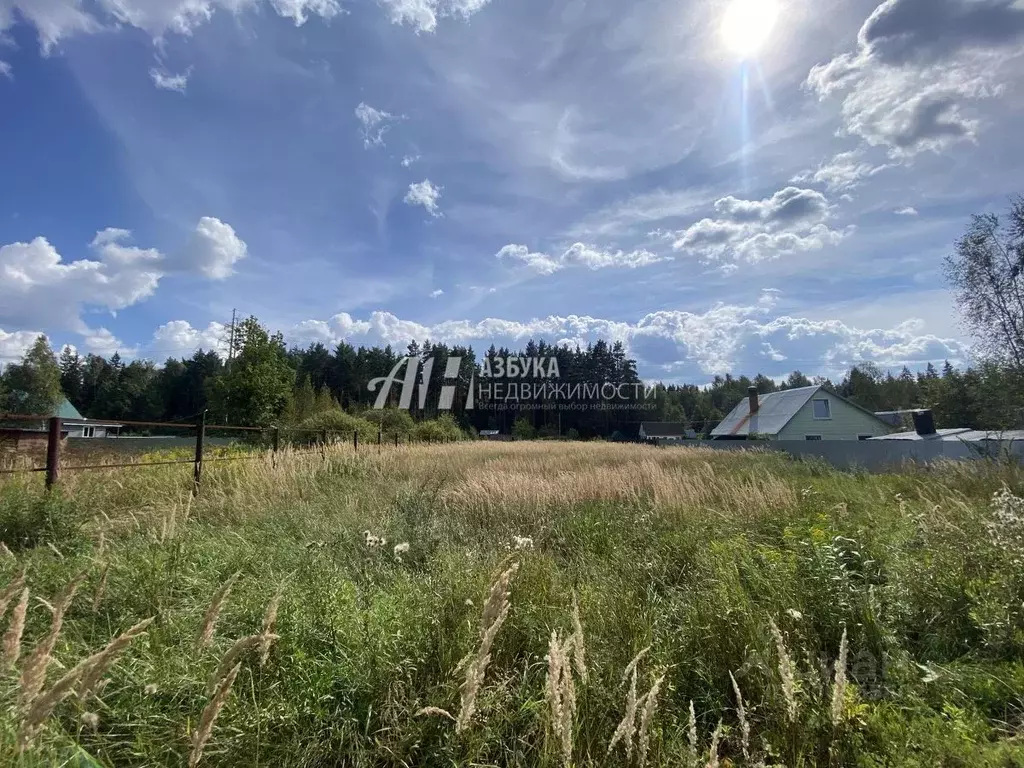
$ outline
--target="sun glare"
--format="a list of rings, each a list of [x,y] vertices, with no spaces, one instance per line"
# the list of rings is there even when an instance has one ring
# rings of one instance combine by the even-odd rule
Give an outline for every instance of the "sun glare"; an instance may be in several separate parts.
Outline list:
[[[733,53],[743,58],[754,56],[765,44],[775,24],[779,11],[778,3],[774,0],[732,0],[726,11],[722,22],[721,31],[723,42]]]

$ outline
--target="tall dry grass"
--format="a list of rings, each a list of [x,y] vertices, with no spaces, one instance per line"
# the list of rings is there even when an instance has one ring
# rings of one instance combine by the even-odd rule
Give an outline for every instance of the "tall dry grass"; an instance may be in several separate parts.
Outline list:
[[[1019,671],[1022,584],[1005,501],[998,536],[992,535],[993,493],[1005,484],[1021,496],[1024,477],[1002,467],[869,477],[789,462],[784,457],[629,445],[468,443],[352,451],[351,445],[210,465],[199,497],[190,497],[188,474],[174,468],[70,474],[62,492],[45,496],[32,478],[14,478],[0,486],[0,536],[12,556],[0,559],[6,667],[0,692],[13,705],[0,716],[0,763],[21,758],[58,763],[73,746],[116,764],[327,765],[343,754],[354,765],[499,765],[515,766],[861,764],[912,765],[885,740],[895,727],[917,739],[919,764],[964,764],[976,753],[1011,765],[1018,749],[1004,715],[1019,706]],[[117,630],[151,616],[159,618],[96,668],[103,679],[76,669]],[[367,547],[364,530],[403,547]],[[49,610],[30,596],[58,594]]]

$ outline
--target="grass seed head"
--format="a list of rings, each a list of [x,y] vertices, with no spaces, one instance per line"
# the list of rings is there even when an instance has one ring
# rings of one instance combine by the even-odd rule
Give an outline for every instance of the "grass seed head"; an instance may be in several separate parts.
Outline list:
[[[199,724],[193,736],[193,745],[189,759],[189,768],[195,768],[201,761],[205,747],[211,736],[216,721],[227,700],[241,667],[240,663],[234,666],[223,678],[210,698],[201,715]]]
[[[735,678],[731,670],[729,675],[736,698],[737,706],[737,715],[741,732],[741,744],[742,752],[745,761],[749,761],[749,744],[750,730],[749,723],[746,717],[746,712],[741,691]]]
[[[466,676],[461,687],[461,705],[456,728],[458,732],[465,730],[469,724],[476,707],[476,699],[485,677],[487,667],[490,661],[490,652],[495,638],[506,618],[510,608],[510,583],[519,566],[518,562],[514,562],[500,574],[491,586],[482,614],[479,646],[475,655],[466,665]]]
[[[796,718],[797,710],[795,668],[792,660],[787,650],[782,634],[775,622],[769,617],[769,626],[774,639],[778,656],[778,667],[783,695],[785,700],[788,720],[793,723]]]
[[[644,704],[640,719],[638,731],[639,735],[638,750],[638,762],[640,766],[645,765],[647,754],[649,748],[651,727],[657,707],[658,696],[662,685],[665,679],[664,673],[656,679],[651,688],[644,696]]]
[[[846,669],[847,665],[848,645],[847,631],[844,627],[841,639],[838,658],[836,662],[831,700],[831,720],[834,727],[838,727],[843,719],[845,698],[847,685]]]
[[[3,665],[7,667],[14,664],[20,656],[21,646],[21,641],[24,629],[29,596],[29,590],[26,586],[22,591],[21,596],[12,613],[11,621],[3,638]]]
[[[232,588],[242,572],[238,571],[230,577],[216,590],[204,615],[203,620],[196,638],[195,645],[196,650],[202,650],[209,646],[213,636],[216,623],[224,604],[228,598]]]

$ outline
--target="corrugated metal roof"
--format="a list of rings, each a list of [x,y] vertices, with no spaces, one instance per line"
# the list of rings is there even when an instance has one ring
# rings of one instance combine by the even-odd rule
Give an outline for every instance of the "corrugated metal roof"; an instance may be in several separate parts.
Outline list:
[[[759,409],[752,417],[749,411],[749,400],[746,396],[711,433],[713,437],[746,436],[753,434],[763,434],[774,435],[779,433],[805,404],[820,390],[821,386],[812,386],[759,395]]]
[[[903,432],[871,438],[873,440],[928,441],[934,440],[971,442],[1024,440],[1024,430],[986,431],[974,430],[967,428],[944,428],[936,430],[935,435],[922,436],[913,431]]]
[[[914,431],[908,431],[879,436],[870,438],[872,440],[892,440],[903,441],[912,440],[916,441],[929,440],[940,440],[947,436],[958,435],[971,431],[966,428],[945,428],[943,429],[937,429],[935,434],[923,436]]]

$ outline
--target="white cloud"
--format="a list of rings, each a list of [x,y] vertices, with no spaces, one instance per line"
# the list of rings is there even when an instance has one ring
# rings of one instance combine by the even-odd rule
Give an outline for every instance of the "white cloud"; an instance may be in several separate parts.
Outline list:
[[[855,187],[863,180],[892,167],[891,164],[876,164],[866,161],[860,149],[837,154],[829,160],[821,164],[816,170],[803,172],[792,179],[793,183],[815,183],[825,185],[830,192],[846,191]]]
[[[917,209],[911,206],[899,208],[893,212],[897,215],[904,216],[916,216],[920,214]]]
[[[88,352],[105,357],[109,357],[118,352],[122,357],[134,357],[137,353],[137,348],[129,346],[117,338],[107,328],[99,328],[95,329],[88,329],[82,333],[84,347]]]
[[[36,28],[42,53],[49,54],[60,41],[76,34],[85,34],[112,30],[122,26],[136,27],[158,40],[169,33],[189,35],[219,12],[238,14],[268,5],[281,17],[293,21],[296,26],[301,26],[315,16],[327,21],[345,12],[341,0],[91,0],[0,0],[0,33],[12,26],[19,17]],[[411,24],[417,31],[434,32],[440,17],[468,18],[486,5],[489,0],[379,0],[395,24]]]
[[[204,329],[193,328],[187,321],[177,320],[167,323],[157,328],[146,352],[156,358],[187,356],[197,349],[211,350],[225,356],[227,352],[229,333],[227,326],[213,321]]]
[[[437,298],[443,295],[444,291],[441,289],[435,289],[429,294],[431,298]]]
[[[827,223],[832,211],[824,195],[814,190],[788,187],[763,200],[745,200],[730,196],[717,200],[714,205],[716,217],[703,219],[677,233],[673,248],[696,256],[704,261],[718,263],[727,271],[734,271],[738,261],[756,262],[775,258],[782,254],[820,249],[828,245],[836,245],[850,232],[831,229]]]
[[[260,0],[98,0],[87,4],[77,0],[4,0],[5,6],[0,8],[0,30],[14,22],[11,17],[4,18],[3,9],[15,10],[27,21],[36,27],[43,52],[48,52],[61,40],[78,33],[91,33],[123,26],[137,27],[157,39],[168,33],[188,35],[212,18],[216,12],[238,13],[261,5]],[[313,16],[329,19],[343,12],[339,0],[267,0],[277,14],[300,25]]]
[[[420,159],[420,155],[407,155],[402,158],[401,165],[404,167],[409,167]]]
[[[0,77],[6,77],[10,79],[13,79],[12,69],[10,64],[1,60],[0,61]]]
[[[360,132],[364,142],[364,146],[368,149],[375,146],[384,146],[383,137],[392,123],[403,118],[381,110],[379,110],[361,101],[355,109],[354,113],[361,126]]]
[[[201,217],[185,248],[174,257],[173,264],[176,269],[188,272],[198,273],[215,280],[225,279],[233,273],[233,265],[247,256],[247,246],[230,225],[214,217]]]
[[[836,375],[855,363],[871,360],[887,368],[963,359],[967,351],[959,341],[927,333],[922,322],[908,321],[891,328],[858,328],[835,320],[819,321],[790,316],[771,317],[775,296],[748,306],[719,304],[702,313],[682,311],[663,311],[649,314],[633,323],[577,315],[557,316],[521,321],[487,318],[479,321],[453,320],[431,325],[404,320],[388,312],[374,312],[363,322],[343,313],[327,321],[310,320],[299,324],[286,336],[294,343],[320,342],[331,345],[344,339],[351,343],[388,344],[401,349],[412,339],[484,347],[491,343],[514,346],[529,339],[564,340],[584,344],[598,340],[622,341],[645,369],[691,377],[725,373],[785,372],[796,367],[809,374]]]
[[[416,29],[416,33],[425,32],[434,32],[439,18],[458,16],[468,18],[488,4],[489,0],[378,0],[378,2],[388,10],[392,22],[398,24],[408,24]]]
[[[115,310],[130,306],[152,294],[162,274],[159,264],[160,253],[122,245],[117,241],[123,234],[107,231],[98,235],[92,247],[99,260],[82,260],[66,263],[54,247],[42,236],[27,243],[18,242],[0,247],[0,322],[22,327],[56,327],[83,332],[86,328],[80,317],[83,306],[91,306]]]
[[[46,238],[38,237],[27,243],[18,242],[0,247],[0,323],[19,328],[44,327],[71,330],[83,334],[92,333],[81,317],[85,308],[101,308],[113,312],[133,305],[151,296],[164,276],[173,272],[202,275],[211,279],[221,279],[231,274],[231,265],[245,256],[245,245],[230,226],[214,218],[203,216],[186,248],[170,258],[155,249],[143,249],[128,243],[131,233],[126,229],[110,228],[98,232],[90,244],[93,258],[67,262]]]
[[[538,274],[549,275],[570,266],[578,265],[594,270],[617,267],[622,268],[637,268],[672,259],[669,257],[663,257],[642,249],[628,252],[619,251],[606,251],[580,243],[574,243],[557,256],[550,256],[544,253],[532,252],[524,245],[509,244],[501,248],[496,255],[497,259],[519,261]]]
[[[431,183],[429,179],[425,179],[424,181],[410,184],[407,192],[404,198],[405,203],[411,205],[422,205],[431,215],[436,217],[441,215],[437,204],[441,194],[442,188],[436,186]]]
[[[19,362],[22,357],[38,336],[41,335],[41,331],[15,331],[9,333],[0,328],[0,367],[10,363]]]
[[[981,123],[969,111],[971,103],[1001,95],[1004,83],[1020,77],[1012,62],[1024,37],[1024,6],[1004,0],[887,0],[877,7],[860,28],[856,53],[844,53],[810,71],[806,84],[823,99],[837,93],[844,94],[841,110],[845,133],[859,137],[868,145],[885,148],[893,159],[905,159],[925,151],[941,152],[958,141],[975,141]]]
[[[150,69],[149,74],[155,86],[160,89],[173,91],[184,94],[186,90],[187,85],[192,69],[191,67],[183,73],[175,75],[169,74],[155,67]]]

